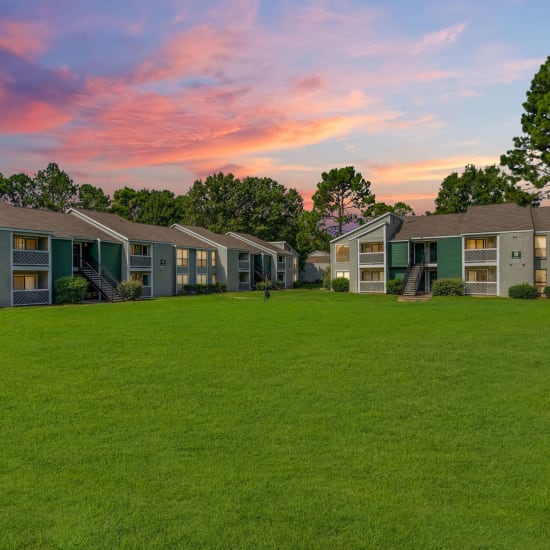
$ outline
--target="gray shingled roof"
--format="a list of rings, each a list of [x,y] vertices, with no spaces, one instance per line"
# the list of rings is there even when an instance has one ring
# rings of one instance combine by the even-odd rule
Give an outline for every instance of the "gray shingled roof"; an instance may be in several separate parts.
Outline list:
[[[539,207],[531,210],[534,223],[537,231],[550,231],[550,207]]]
[[[200,236],[225,248],[251,252],[255,254],[262,254],[265,252],[255,246],[254,246],[232,236],[219,234],[207,229],[200,227],[181,224],[178,224],[179,226],[195,233]]]
[[[204,242],[189,235],[170,227],[159,226],[132,222],[115,214],[83,210],[75,210],[132,241],[161,242],[174,244],[181,247],[198,248],[213,248]]]
[[[0,227],[21,230],[31,230],[51,233],[55,237],[63,238],[94,239],[98,239],[109,241],[118,241],[107,233],[74,216],[63,213],[31,208],[13,207],[0,200]]]
[[[278,255],[292,256],[292,253],[288,251],[278,247],[255,236],[249,234],[237,232],[230,232],[231,234],[242,238],[252,242],[257,245],[265,248],[269,250]]]
[[[404,219],[402,226],[392,240],[397,241],[415,238],[447,236],[494,232],[530,230],[534,229],[531,213],[537,210],[526,207],[522,207],[515,204],[500,204],[470,207],[466,213],[423,216],[413,217]]]

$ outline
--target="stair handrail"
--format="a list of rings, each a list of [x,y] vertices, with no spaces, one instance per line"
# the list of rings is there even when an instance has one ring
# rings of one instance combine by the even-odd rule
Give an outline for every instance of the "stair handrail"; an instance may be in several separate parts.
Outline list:
[[[100,267],[98,262],[92,258],[88,260],[82,260],[82,265],[93,272],[99,279],[99,286],[94,281],[90,280],[90,281],[98,290],[102,295],[110,301],[112,301],[112,296],[109,296],[109,293],[119,297],[119,295],[116,287],[119,283],[118,279],[105,268]]]

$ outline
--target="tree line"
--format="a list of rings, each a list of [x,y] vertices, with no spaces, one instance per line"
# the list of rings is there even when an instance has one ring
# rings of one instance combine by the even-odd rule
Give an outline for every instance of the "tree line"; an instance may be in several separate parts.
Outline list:
[[[56,163],[50,163],[45,169],[37,172],[33,178],[22,172],[5,177],[0,173],[0,198],[14,206],[64,211],[71,207],[115,213],[133,222],[168,226],[174,223],[202,226],[218,233],[230,231],[249,233],[267,241],[286,240],[303,255],[315,249],[327,250],[330,239],[340,235],[351,226],[363,223],[387,212],[393,212],[402,217],[414,216],[413,208],[401,201],[391,205],[377,201],[370,184],[353,166],[332,169],[322,174],[313,197],[312,211],[304,210],[302,197],[295,188],[287,188],[269,177],[247,177],[240,179],[231,174],[218,173],[195,181],[186,194],[177,196],[171,191],[124,188],[116,190],[111,199],[102,189],[89,184],[77,185]],[[522,205],[538,206],[550,194],[550,56],[532,79],[521,119],[523,136],[513,138],[514,148],[501,156],[500,164],[479,168],[469,163],[461,174],[453,172],[442,181],[435,202],[435,211],[427,214],[463,213],[469,206],[512,202]]]

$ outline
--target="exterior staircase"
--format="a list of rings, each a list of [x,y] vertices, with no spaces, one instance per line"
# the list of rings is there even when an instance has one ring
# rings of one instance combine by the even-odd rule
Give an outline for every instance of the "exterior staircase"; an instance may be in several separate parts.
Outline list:
[[[402,293],[403,296],[417,296],[418,290],[421,280],[424,268],[424,264],[422,263],[420,264],[416,264],[411,267],[407,277],[405,281]]]
[[[110,280],[103,276],[87,262],[83,261],[82,267],[80,268],[80,272],[88,281],[100,294],[104,299],[110,302],[119,302],[123,301],[116,289],[115,279],[114,281],[112,277],[109,277]]]

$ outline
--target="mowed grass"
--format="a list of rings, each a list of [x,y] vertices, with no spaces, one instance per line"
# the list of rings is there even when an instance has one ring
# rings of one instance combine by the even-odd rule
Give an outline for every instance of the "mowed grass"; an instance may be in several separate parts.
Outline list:
[[[393,296],[372,297],[311,291],[284,291],[264,302],[261,292],[162,299],[149,302],[0,310],[0,548],[548,548],[550,539],[550,300],[518,301],[505,299],[441,298],[422,303],[398,303]]]

